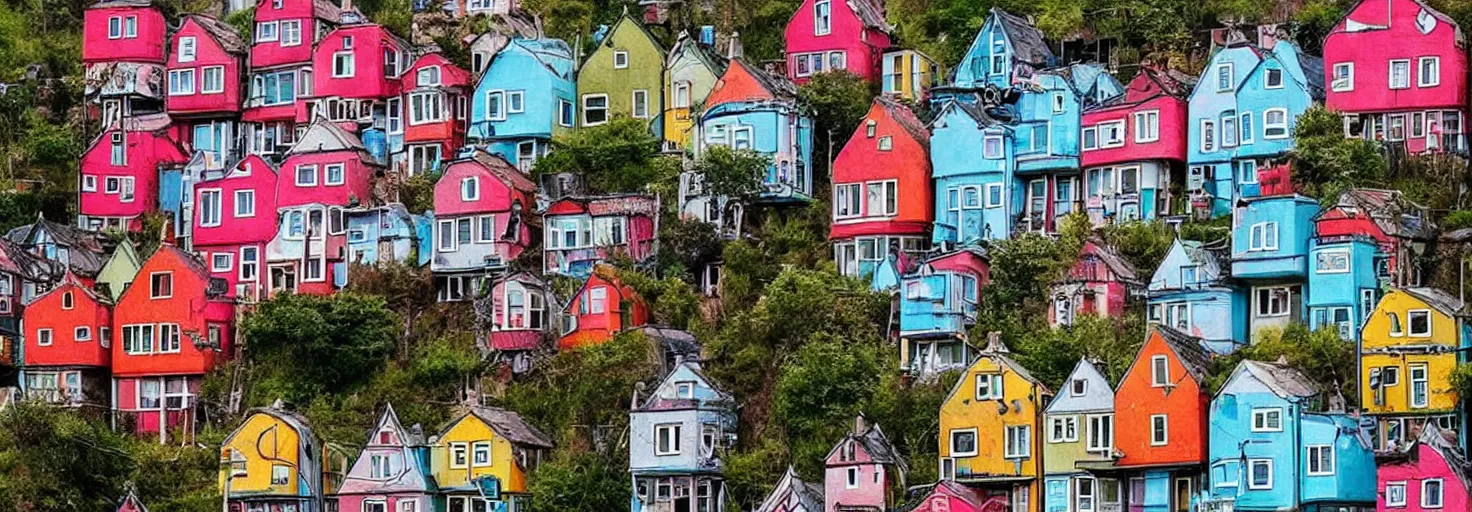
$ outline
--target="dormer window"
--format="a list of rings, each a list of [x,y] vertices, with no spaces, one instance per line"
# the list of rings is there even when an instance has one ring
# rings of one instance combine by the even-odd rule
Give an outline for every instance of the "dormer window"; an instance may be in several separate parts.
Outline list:
[[[688,399],[693,398],[695,383],[691,381],[676,382],[676,398]]]
[[[394,436],[393,432],[389,430],[384,430],[379,433],[378,440],[378,444],[385,445],[392,444]]]
[[[62,308],[65,310],[70,310],[74,308],[74,297],[73,292],[68,291],[63,294],[62,299]]]
[[[429,66],[419,70],[416,74],[416,80],[420,87],[431,86],[437,86],[441,85],[441,68],[438,66]]]
[[[178,44],[178,61],[182,63],[192,62],[196,60],[196,37],[180,37]]]
[[[876,136],[877,128],[877,123],[873,120],[869,120],[866,124],[866,138],[872,138]]]
[[[1076,397],[1086,395],[1088,381],[1081,379],[1075,379],[1070,382],[1070,391],[1071,395]]]
[[[461,195],[462,201],[475,201],[479,199],[479,181],[478,177],[468,177],[461,180]]]

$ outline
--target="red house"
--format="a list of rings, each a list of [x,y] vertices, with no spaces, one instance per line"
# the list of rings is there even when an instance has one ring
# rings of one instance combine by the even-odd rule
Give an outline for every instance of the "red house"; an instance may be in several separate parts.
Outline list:
[[[609,267],[601,266],[593,271],[563,311],[562,336],[558,343],[560,349],[571,349],[603,343],[625,329],[648,324],[648,311],[646,305],[630,286],[623,284]]]
[[[247,123],[246,140],[248,150],[255,154],[277,154],[295,142],[295,123],[298,118],[298,98],[313,96],[313,56],[318,37],[347,20],[362,19],[356,11],[345,12],[333,2],[326,0],[259,0],[255,12],[255,30],[250,56],[250,87],[242,120]],[[318,68],[328,73],[329,68]]]
[[[543,226],[546,234],[544,248],[544,273],[580,276],[588,275],[597,264],[616,254],[622,254],[640,262],[653,254],[655,234],[655,220],[659,208],[658,199],[654,196],[634,194],[621,194],[589,197],[565,197],[551,204],[544,212]]]
[[[796,83],[803,84],[813,75],[821,72],[845,69],[866,80],[872,82],[881,79],[881,56],[891,45],[890,32],[892,28],[886,21],[883,5],[877,0],[804,0],[785,28],[787,76]]]
[[[24,377],[29,398],[71,406],[108,404],[112,332],[112,305],[110,300],[96,293],[69,273],[66,278],[54,288],[36,298],[26,307],[24,315]]]
[[[117,339],[112,348],[113,385],[113,406],[121,425],[130,425],[137,433],[157,433],[161,441],[166,440],[170,430],[179,429],[188,436],[194,427],[194,398],[203,375],[232,356],[233,346],[234,302],[226,296],[224,283],[211,278],[204,262],[192,254],[169,244],[163,244],[142,266],[135,279],[118,300],[113,316],[113,330]]]
[[[1449,17],[1419,0],[1359,0],[1325,37],[1323,52],[1327,89],[1325,102],[1329,108],[1346,115],[1346,135],[1405,145],[1409,152],[1466,150],[1465,121],[1468,93],[1468,69],[1466,40],[1459,26]]]
[[[313,80],[311,92],[299,95],[296,122],[301,123],[312,122],[319,117],[341,123],[345,129],[356,132],[360,119],[371,118],[375,109],[382,111],[387,99],[399,96],[401,90],[399,76],[403,66],[404,52],[410,46],[381,26],[369,23],[344,24],[328,33],[317,43],[312,58]]]
[[[502,269],[531,245],[534,235],[531,225],[536,205],[536,185],[501,157],[477,150],[472,156],[450,162],[435,185],[434,196],[435,225],[434,252],[429,266],[435,277],[441,300],[452,301],[465,299],[467,290],[478,289],[472,284],[490,271]]]
[[[1082,250],[1075,263],[1063,278],[1054,282],[1050,293],[1053,306],[1050,310],[1049,319],[1052,325],[1070,325],[1078,315],[1092,315],[1116,318],[1124,315],[1128,298],[1141,292],[1144,285],[1135,268],[1125,259],[1110,247],[1098,239],[1085,240]]]
[[[454,64],[439,53],[430,53],[422,56],[407,68],[402,79],[403,97],[387,99],[389,133],[402,132],[408,156],[408,175],[436,170],[443,155],[453,155],[464,142],[472,83],[470,73]]]
[[[1321,211],[1315,219],[1316,230],[1318,237],[1370,236],[1388,257],[1383,267],[1376,270],[1383,275],[1389,274],[1392,286],[1401,287],[1420,286],[1420,270],[1415,266],[1416,246],[1435,241],[1437,229],[1429,220],[1427,208],[1408,200],[1399,190],[1353,189],[1341,193],[1335,204]]]
[[[1191,91],[1192,82],[1188,78],[1152,67],[1145,67],[1129,83],[1123,95],[1090,108],[1081,115],[1081,166],[1084,170],[1083,202],[1087,213],[1096,224],[1114,221],[1156,218],[1170,214],[1172,185],[1184,183],[1187,152],[1187,97]],[[1053,202],[1045,201],[1050,228],[1057,229]]]
[[[160,168],[183,166],[188,160],[188,154],[178,145],[176,128],[165,114],[123,119],[121,126],[107,129],[92,142],[81,158],[79,180],[80,208],[79,225],[92,229],[137,229],[141,227],[140,214],[158,210],[158,185]]]
[[[126,116],[162,112],[164,98],[165,52],[167,24],[161,11],[148,0],[111,0],[92,4],[84,12],[82,57],[85,68],[86,98],[100,103],[100,112],[88,112],[89,119],[100,118],[102,126],[111,125]]]
[[[168,61],[169,94],[166,101],[166,111],[181,124],[184,146],[192,151],[204,152],[208,169],[218,169],[238,154],[237,141],[238,126],[235,120],[239,115],[243,98],[241,89],[243,64],[250,47],[232,27],[212,17],[196,14],[183,16],[181,26],[173,35],[170,46],[173,50]]]
[[[873,267],[888,256],[893,246],[913,258],[922,254],[928,247],[928,230],[933,218],[929,155],[929,130],[907,107],[890,99],[879,97],[835,160],[833,167],[833,222],[830,233],[839,270],[846,275],[856,276],[873,271]]]
[[[255,300],[263,297],[265,287],[261,275],[266,245],[277,235],[277,201],[278,169],[261,156],[250,155],[228,170],[207,172],[194,187],[192,230],[192,247],[208,264],[211,275],[228,283],[227,294],[243,300]]]

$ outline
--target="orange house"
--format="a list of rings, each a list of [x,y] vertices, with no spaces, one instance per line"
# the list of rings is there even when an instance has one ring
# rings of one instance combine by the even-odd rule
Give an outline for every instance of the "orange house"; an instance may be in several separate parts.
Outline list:
[[[622,283],[609,267],[599,267],[594,270],[563,311],[562,336],[558,343],[561,350],[603,343],[625,329],[647,324],[649,315],[646,304],[635,293],[631,287]]]
[[[78,407],[83,404],[102,405],[108,404],[112,305],[109,299],[96,293],[75,276],[69,273],[59,286],[36,298],[26,308],[24,314],[24,384],[27,398]]]
[[[226,296],[228,287],[223,279],[211,278],[205,263],[192,254],[165,243],[143,264],[135,279],[119,298],[113,319],[113,404],[119,424],[141,433],[157,433],[161,441],[167,440],[169,430],[177,428],[187,433],[193,429],[193,399],[203,375],[231,356],[234,321],[234,301]]]

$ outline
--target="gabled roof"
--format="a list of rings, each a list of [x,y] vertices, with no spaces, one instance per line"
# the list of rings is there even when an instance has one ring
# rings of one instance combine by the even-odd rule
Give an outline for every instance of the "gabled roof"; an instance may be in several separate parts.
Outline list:
[[[0,271],[18,276],[24,280],[47,282],[61,278],[68,270],[58,263],[36,256],[15,242],[8,239],[0,239]]]
[[[846,3],[860,20],[866,28],[876,29],[885,32],[891,31],[893,27],[886,22],[885,17],[885,9],[880,0],[847,0]]]
[[[1017,16],[999,8],[994,7],[989,11],[1005,32],[1012,46],[1014,54],[1019,60],[1041,67],[1054,60],[1055,56],[1044,40],[1041,31],[1028,20]]]
[[[1088,358],[1080,358],[1074,368],[1063,382],[1062,388],[1046,406],[1044,413],[1073,413],[1112,410],[1114,393],[1109,381]],[[1085,393],[1081,396],[1074,396],[1069,388],[1074,380],[1086,381]]]
[[[970,117],[982,128],[993,126],[1005,126],[1004,122],[988,114],[985,109],[975,104],[961,101],[954,99],[947,99],[940,108],[935,112],[934,119],[928,127],[934,128],[936,123],[943,119],[945,113],[950,110],[957,110]]]
[[[366,152],[366,148],[358,136],[345,130],[336,123],[319,118],[312,121],[296,144],[286,152],[287,156],[298,154],[349,150]]]
[[[1464,41],[1464,36],[1460,26],[1453,18],[1440,11],[1433,8],[1428,4],[1421,0],[1409,0],[1416,4],[1429,14],[1444,23],[1446,23],[1455,28],[1456,38],[1458,42]],[[1336,28],[1340,23],[1348,25],[1351,16],[1366,0],[1356,0],[1349,8],[1344,11],[1345,15],[1335,24]],[[1380,29],[1387,29],[1389,25],[1376,25],[1372,26],[1363,24],[1356,23],[1367,28]],[[1395,0],[1387,0],[1388,3]],[[1331,30],[1331,34],[1337,33]]]
[[[554,447],[554,442],[544,433],[524,420],[518,413],[497,407],[481,406],[471,406],[466,414],[475,416],[492,428],[494,432],[515,444],[530,447],[550,449]]]
[[[644,24],[628,13],[627,8],[623,12],[616,23],[610,27],[606,35],[599,46],[609,48],[613,47],[613,36],[621,26],[627,22],[633,25],[635,29],[639,31],[659,53],[662,59],[666,55],[666,51],[661,43],[648,29]]]
[[[1409,200],[1398,190],[1356,188],[1343,191],[1337,199],[1334,207],[1326,209],[1315,216],[1315,220],[1318,220],[1336,209],[1351,209],[1363,212],[1386,234],[1394,237],[1418,240],[1430,240],[1435,238],[1436,227],[1426,216],[1426,207]]]
[[[482,149],[477,149],[467,158],[462,158],[479,164],[493,176],[512,189],[528,194],[535,194],[538,186],[513,166],[509,162],[499,155],[490,153]]]
[[[1203,382],[1207,374],[1210,363],[1210,355],[1203,346],[1200,338],[1194,337],[1168,326],[1154,323],[1151,327],[1152,332],[1159,333],[1161,338],[1176,356],[1177,359],[1195,379],[1198,383]]]
[[[710,390],[716,397],[712,400],[707,400],[703,402],[735,403],[734,397],[717,386],[703,371],[698,361],[688,358],[681,361],[668,375],[664,376],[659,385],[654,388],[656,392],[651,393],[642,403],[633,408],[634,412],[666,410],[697,407],[701,405],[702,400],[695,398],[684,398],[668,399],[660,396],[657,391],[675,378],[682,367],[695,376],[705,388]]]
[[[1426,287],[1418,288],[1403,288],[1402,291],[1416,298],[1441,313],[1450,316],[1455,316],[1463,310],[1464,306],[1460,300],[1439,289]]]
[[[1416,457],[1418,445],[1426,445],[1441,456],[1454,475],[1459,479],[1464,489],[1472,486],[1472,467],[1469,463],[1464,453],[1456,443],[1448,439],[1445,433],[1431,421],[1427,421],[1419,437],[1414,441],[1406,444],[1397,455],[1404,457]]]
[[[435,489],[436,485],[427,461],[421,452],[416,452],[417,448],[426,446],[422,433],[405,429],[391,404],[388,404],[373,428],[368,432],[367,441],[363,450],[378,449],[400,450],[405,460],[404,467],[398,468],[401,472],[389,479],[371,478],[368,466],[360,469],[359,464],[366,463],[361,451],[358,460],[354,462],[338,492],[344,494],[374,494],[413,491],[430,491]],[[386,429],[392,431],[397,442],[393,444],[381,444],[377,442],[378,433]]]
[[[881,95],[875,98],[874,103],[884,108],[891,118],[914,140],[928,151],[929,147],[930,132],[926,126],[914,113],[910,108],[899,102]]]
[[[297,432],[300,445],[308,446],[307,453],[316,454],[321,454],[320,440],[313,431],[307,418],[299,413],[283,408],[280,399],[270,406],[250,409],[245,416],[247,420],[254,414],[264,414],[272,417],[289,426]],[[237,436],[249,421],[243,421],[224,439],[229,440]]]
[[[531,56],[549,72],[562,78],[573,79],[573,53],[570,47],[563,41],[559,39],[543,38],[532,39],[528,38],[514,38],[500,51],[505,51],[513,46],[527,53]]]
[[[720,81],[725,82],[727,77],[736,72],[738,68],[752,78],[754,82],[774,99],[795,100],[797,90],[796,85],[785,77],[769,73],[758,67],[753,67],[740,57],[731,61]],[[717,92],[712,90],[712,96]],[[717,89],[723,87],[718,84]]]
[[[1081,253],[1078,261],[1082,261],[1083,257],[1090,254],[1096,257],[1107,266],[1118,279],[1125,282],[1138,284],[1140,280],[1138,273],[1131,263],[1122,256],[1111,246],[1096,238],[1090,238],[1085,245],[1085,250]],[[1095,250],[1088,250],[1089,246]]]
[[[816,512],[824,510],[824,488],[822,483],[810,483],[802,480],[790,464],[785,473],[762,503],[756,508],[754,512],[772,512],[789,510],[789,498],[795,498],[802,509],[811,512]]]
[[[688,31],[682,30],[677,38],[676,42],[669,53],[666,64],[666,70],[670,69],[676,58],[683,53],[682,49],[689,48],[692,54],[717,77],[722,76],[729,65],[729,59],[717,52],[714,47],[701,44],[699,40],[689,35]]]
[[[199,14],[187,14],[183,18],[193,21],[200,26],[202,30],[219,44],[226,52],[237,55],[243,55],[249,52],[250,46],[248,42],[242,38],[233,26],[207,15]]]
[[[908,472],[908,466],[877,423],[868,422],[861,412],[855,422],[863,422],[864,428],[862,432],[851,431],[831,449],[825,457],[825,460],[829,459],[848,442],[854,442],[861,445],[874,463],[898,466],[901,472]]]
[[[5,236],[9,241],[26,249],[32,244],[33,237],[41,231],[47,232],[57,245],[68,247],[68,265],[71,271],[84,276],[95,276],[106,262],[108,247],[110,243],[102,233],[50,221],[40,216],[35,223],[14,228]],[[17,265],[30,266],[21,256],[11,258]]]
[[[1295,369],[1282,364],[1250,360],[1243,360],[1238,365],[1228,383],[1236,379],[1239,374],[1247,373],[1255,378],[1279,397],[1285,399],[1296,399],[1313,397],[1319,393],[1317,384],[1299,371]],[[1221,390],[1226,390],[1228,386],[1224,385]]]
[[[126,487],[126,492],[120,502],[116,512],[148,512],[148,509],[137,495],[135,486],[130,481]]]

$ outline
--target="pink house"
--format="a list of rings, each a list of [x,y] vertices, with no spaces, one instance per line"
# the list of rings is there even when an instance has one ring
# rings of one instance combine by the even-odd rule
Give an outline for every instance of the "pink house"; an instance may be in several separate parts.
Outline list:
[[[206,172],[203,178],[194,188],[194,205],[192,225],[192,246],[205,260],[213,277],[224,279],[229,284],[227,295],[246,300],[254,300],[264,297],[264,288],[261,277],[261,265],[266,244],[275,237],[277,228],[277,192],[278,170],[270,162],[252,154],[225,171]]]
[[[822,484],[803,481],[790,465],[787,470],[768,495],[758,507],[752,512],[818,512],[823,505],[824,496]]]
[[[942,480],[937,482],[931,490],[910,512],[1006,512],[1011,510],[1007,495],[997,496],[985,496],[974,490],[950,480]]]
[[[362,17],[355,11],[344,11],[330,0],[259,0],[255,13],[255,32],[249,58],[251,73],[242,121],[248,123],[244,133],[248,152],[256,154],[279,154],[296,142],[296,122],[299,117],[297,98],[313,96],[313,54],[317,38],[347,19],[356,20]]]
[[[433,510],[431,491],[435,488],[430,475],[430,449],[422,435],[404,428],[390,403],[386,408],[335,495],[340,512],[412,511]]]
[[[79,225],[92,229],[136,229],[140,227],[139,216],[146,212],[157,210],[159,173],[161,168],[180,166],[187,162],[188,156],[179,145],[169,118],[162,114],[124,119],[120,127],[115,126],[105,130],[84,153],[80,162],[80,206]]]
[[[1169,214],[1170,194],[1173,183],[1184,183],[1187,152],[1187,96],[1191,91],[1191,81],[1170,71],[1145,66],[1129,83],[1123,96],[1092,107],[1082,114],[1081,151],[1084,185],[1082,201],[1089,216],[1097,225],[1113,220],[1152,219]],[[1053,219],[1055,202],[1045,201],[1048,219]]]
[[[1346,135],[1403,144],[1411,152],[1466,149],[1465,130],[1468,92],[1467,81],[1468,69],[1466,40],[1459,26],[1449,17],[1419,0],[1359,0],[1331,31],[1324,41],[1324,71],[1328,85],[1325,102],[1330,109],[1346,114]]]
[[[317,35],[343,22],[345,12],[336,3],[326,0],[261,0],[256,4],[254,41],[250,57],[251,69],[263,69],[311,64],[313,59],[313,48]]]
[[[402,81],[403,97],[389,100],[387,104],[390,133],[396,128],[403,131],[404,144],[409,155],[407,168],[410,175],[435,170],[440,163],[439,155],[453,155],[463,144],[467,127],[470,94],[474,84],[469,72],[459,67],[439,53],[429,53],[420,57],[404,72]],[[394,119],[400,120],[396,125]]]
[[[877,81],[881,74],[881,56],[891,46],[890,26],[885,20],[884,8],[879,0],[804,0],[785,28],[787,76],[798,84],[805,83],[812,75],[826,71],[845,69],[868,81]]]
[[[586,197],[566,197],[551,204],[544,211],[543,227],[546,233],[544,248],[544,272],[564,275],[583,276],[589,275],[597,264],[619,253],[637,261],[642,261],[654,254],[655,220],[658,214],[659,202],[656,196],[633,194],[619,194]]]
[[[533,241],[533,232],[530,226],[536,204],[536,185],[503,158],[477,149],[473,155],[450,162],[436,184],[434,192],[435,218],[434,252],[430,267],[435,276],[442,300],[451,301],[465,299],[465,290],[473,289],[472,281],[491,270],[503,268],[522,253]]]
[[[1098,239],[1091,238],[1086,241],[1074,265],[1063,278],[1053,283],[1049,298],[1053,305],[1048,315],[1051,325],[1069,325],[1077,315],[1096,315],[1102,317],[1117,317],[1124,314],[1127,299],[1143,290],[1143,284],[1133,266],[1122,256]]]
[[[907,466],[894,447],[877,424],[868,424],[863,415],[855,417],[854,429],[830,451],[826,458],[825,487],[825,512],[835,512],[851,510],[886,510],[902,501]]]
[[[1418,440],[1397,451],[1377,456],[1377,512],[1432,512],[1466,512],[1472,509],[1472,503],[1469,499],[1469,478],[1466,461],[1456,445],[1454,432],[1443,432],[1431,422],[1427,422]]]
[[[249,46],[232,27],[212,17],[196,14],[183,16],[180,28],[173,35],[170,45],[172,49],[168,63],[169,94],[166,100],[166,111],[182,125],[183,144],[190,152],[204,152],[206,169],[219,169],[239,155],[237,144],[239,127],[236,121],[242,101],[242,69]]]
[[[361,23],[342,26],[328,33],[318,42],[312,57],[313,80],[311,92],[298,95],[297,123],[310,122],[320,117],[341,123],[346,130],[357,131],[360,118],[371,117],[375,109],[382,111],[385,100],[399,95],[401,91],[399,76],[405,63],[404,51],[409,45],[378,24]]]
[[[148,0],[114,0],[95,3],[85,9],[82,48],[82,57],[84,64],[122,61],[161,64],[165,62],[165,47],[167,24],[161,11]]]

